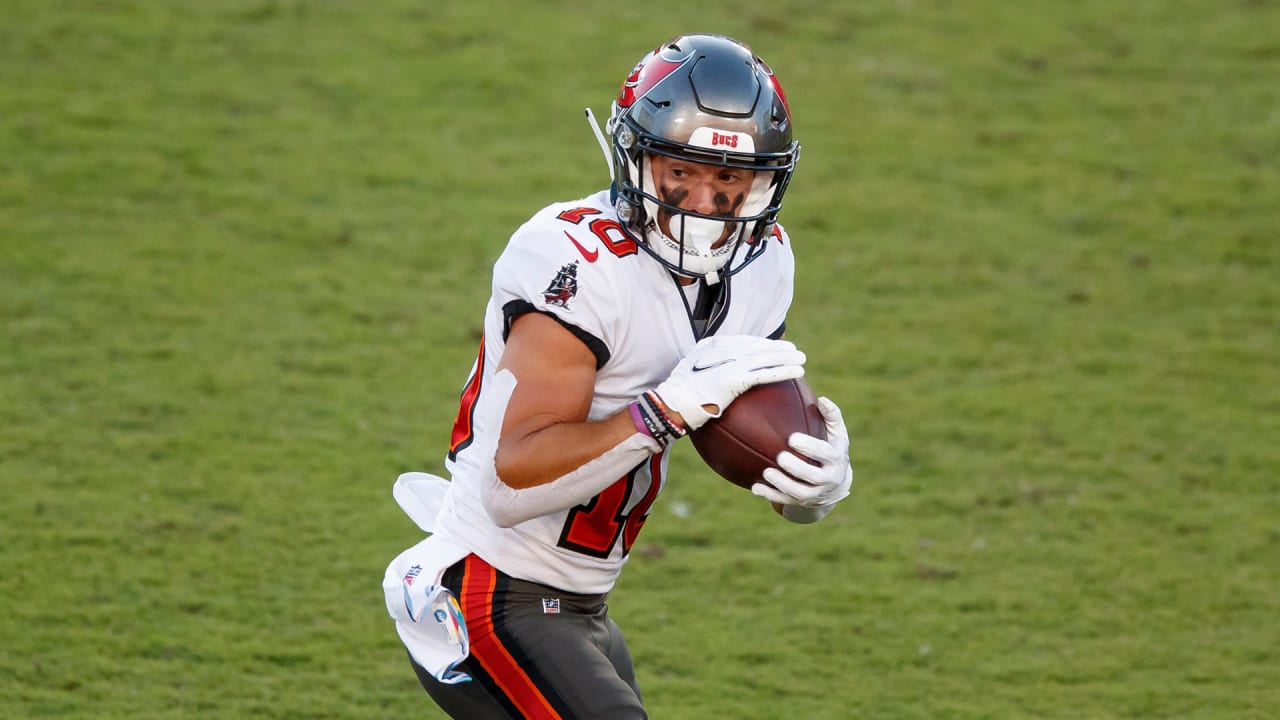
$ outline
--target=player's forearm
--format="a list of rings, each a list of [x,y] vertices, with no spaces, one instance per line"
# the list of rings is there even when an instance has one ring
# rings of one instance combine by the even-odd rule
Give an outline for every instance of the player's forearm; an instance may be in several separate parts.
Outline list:
[[[650,435],[638,432],[627,413],[595,423],[557,423],[511,443],[499,451],[500,460],[495,465],[496,472],[489,480],[483,500],[485,508],[495,523],[502,527],[511,527],[525,521],[584,503],[643,462],[662,447]]]
[[[518,490],[551,483],[600,457],[637,432],[628,410],[624,410],[602,420],[591,422],[559,422],[542,418],[530,418],[534,430],[513,429],[501,438],[495,457],[495,463],[498,477],[505,485]]]

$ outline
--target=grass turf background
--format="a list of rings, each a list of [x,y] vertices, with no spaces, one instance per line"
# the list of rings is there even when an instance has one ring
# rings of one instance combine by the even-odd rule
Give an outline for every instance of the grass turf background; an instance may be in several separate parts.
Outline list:
[[[390,499],[390,481],[403,469],[438,470],[460,387],[474,354],[490,266],[512,229],[543,204],[596,191],[607,177],[580,108],[603,112],[637,57],[677,31],[722,31],[753,43],[787,87],[804,153],[783,216],[799,251],[798,289],[788,334],[810,353],[809,380],[844,406],[854,440],[856,495],[824,524],[804,529],[777,522],[758,500],[715,479],[685,447],[610,604],[630,641],[652,716],[660,718],[1265,718],[1280,704],[1280,520],[1280,46],[1277,2],[773,2],[704,9],[692,4],[325,2],[11,2],[0,23],[0,598],[0,707],[8,717],[339,718],[436,715],[410,673],[377,591],[383,565],[418,534]]]

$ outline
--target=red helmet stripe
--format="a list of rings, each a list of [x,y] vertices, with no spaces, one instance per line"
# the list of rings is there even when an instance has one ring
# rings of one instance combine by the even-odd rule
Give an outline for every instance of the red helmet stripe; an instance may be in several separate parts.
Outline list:
[[[781,100],[788,115],[791,113],[786,95],[781,85],[771,67],[757,56],[756,60],[760,68],[764,70],[768,77],[771,85],[774,91]]]

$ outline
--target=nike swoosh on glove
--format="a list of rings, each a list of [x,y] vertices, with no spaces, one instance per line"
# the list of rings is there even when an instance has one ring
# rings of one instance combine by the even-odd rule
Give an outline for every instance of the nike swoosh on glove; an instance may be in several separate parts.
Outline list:
[[[747,335],[711,336],[699,341],[677,365],[666,380],[653,390],[667,407],[679,413],[688,429],[695,430],[714,417],[719,417],[734,399],[753,386],[802,377],[806,357],[792,342]]]
[[[793,433],[788,440],[793,450],[819,464],[813,464],[788,451],[781,452],[777,458],[778,468],[767,468],[763,473],[764,482],[753,485],[752,493],[783,506],[782,513],[786,519],[799,523],[814,523],[825,517],[836,504],[850,494],[853,477],[849,456],[849,441],[847,429],[838,406],[827,397],[818,398],[818,407],[826,423],[828,439],[824,440],[802,433]]]

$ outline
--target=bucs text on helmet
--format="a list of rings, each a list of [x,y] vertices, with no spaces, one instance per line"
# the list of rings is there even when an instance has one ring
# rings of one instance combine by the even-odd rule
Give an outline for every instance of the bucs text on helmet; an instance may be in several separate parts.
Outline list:
[[[711,284],[742,269],[764,250],[764,240],[772,231],[799,154],[799,144],[793,140],[790,113],[785,94],[769,67],[742,42],[721,35],[693,34],[674,37],[642,58],[623,84],[605,129],[611,136],[615,203],[620,219],[641,236],[647,251],[678,275],[705,278]],[[653,179],[651,155],[659,155],[705,164],[754,171],[751,186],[729,214],[704,214],[681,208],[661,197]],[[668,213],[670,234],[664,233],[658,220],[660,212]]]

